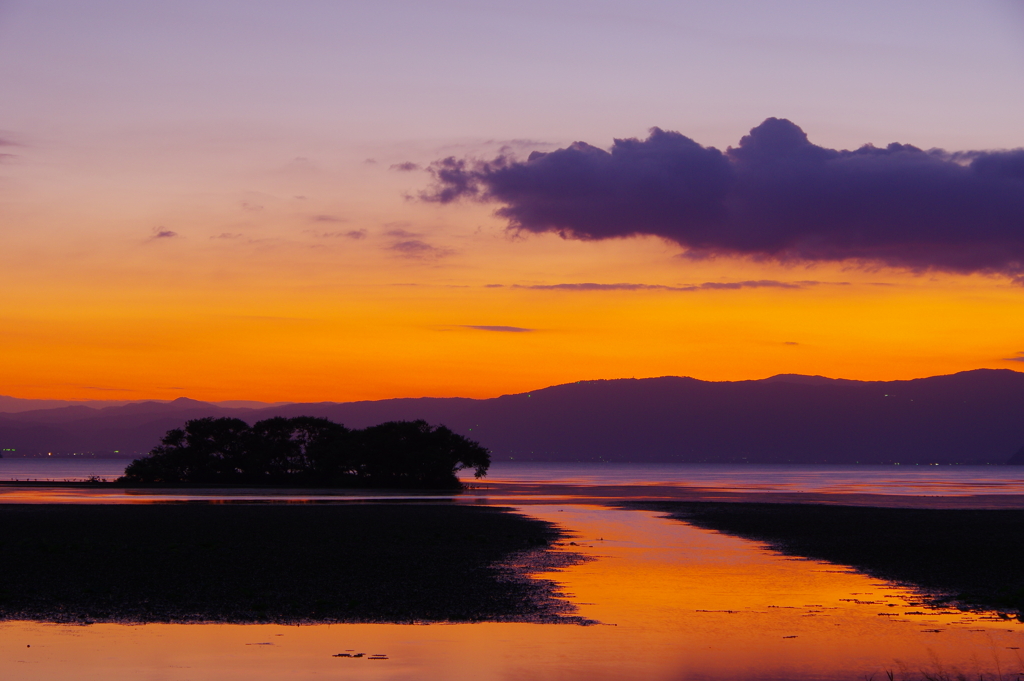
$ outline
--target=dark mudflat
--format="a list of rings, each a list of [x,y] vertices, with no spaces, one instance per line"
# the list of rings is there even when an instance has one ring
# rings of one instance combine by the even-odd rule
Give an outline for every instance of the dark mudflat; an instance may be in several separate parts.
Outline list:
[[[572,621],[566,603],[555,598],[552,585],[494,565],[528,555],[544,560],[544,549],[560,536],[555,526],[498,508],[444,504],[274,505],[209,504],[56,505],[0,505],[0,619],[141,622],[164,621],[287,622]]]
[[[920,587],[938,600],[968,606],[1024,612],[1024,510],[929,509],[879,508],[808,504],[714,503],[691,502],[629,502],[627,506],[665,511],[669,516],[708,529],[765,542],[780,552],[852,566],[874,576]]]

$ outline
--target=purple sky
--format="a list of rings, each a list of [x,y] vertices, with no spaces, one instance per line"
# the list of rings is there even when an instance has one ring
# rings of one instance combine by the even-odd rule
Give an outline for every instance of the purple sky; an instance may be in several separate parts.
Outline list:
[[[171,1],[38,1],[0,3],[0,128],[16,140],[39,145],[72,144],[104,154],[142,152],[170,136],[214,155],[262,138],[267,145],[307,149],[317,144],[366,145],[527,138],[561,144],[578,138],[604,146],[614,137],[641,136],[652,126],[681,131],[706,145],[731,145],[756,122],[773,115],[797,121],[818,144],[840,148],[895,141],[956,149],[1024,146],[1024,4],[1018,0],[862,2],[481,2]]]
[[[580,379],[676,374],[718,379],[805,372],[852,378],[905,378],[986,366],[1019,368],[1024,336],[1018,153],[1024,139],[1024,1],[568,1],[0,0],[0,357],[0,392],[25,397],[194,397],[204,399],[316,400],[427,395],[495,395]],[[450,157],[472,164],[501,157],[517,159],[516,174],[474,175],[482,201],[427,202],[430,163]],[[808,136],[757,163],[734,147],[769,117],[790,121]],[[685,136],[717,158],[712,168],[680,161],[676,136],[650,138],[652,128]],[[594,147],[577,175],[554,171],[575,141]],[[649,140],[623,163],[607,161],[615,139]],[[922,150],[883,154],[844,152],[897,142]],[[547,162],[526,163],[533,151],[548,152]],[[684,199],[680,181],[701,199]]]

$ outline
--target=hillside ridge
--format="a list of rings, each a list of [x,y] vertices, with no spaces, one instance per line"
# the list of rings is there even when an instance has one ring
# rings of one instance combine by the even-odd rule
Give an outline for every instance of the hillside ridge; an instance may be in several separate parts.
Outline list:
[[[84,452],[133,457],[154,447],[165,432],[197,417],[235,417],[250,422],[275,416],[321,416],[357,429],[389,420],[424,420],[449,427],[490,447],[496,460],[790,463],[1005,463],[1024,443],[1024,373],[1003,369],[977,369],[953,374],[897,381],[864,381],[786,374],[755,380],[718,382],[678,376],[585,380],[486,399],[418,397],[348,402],[286,403],[262,407],[228,406],[181,397],[170,402],[148,401],[98,408],[79,405],[0,414],[0,448],[19,454]]]

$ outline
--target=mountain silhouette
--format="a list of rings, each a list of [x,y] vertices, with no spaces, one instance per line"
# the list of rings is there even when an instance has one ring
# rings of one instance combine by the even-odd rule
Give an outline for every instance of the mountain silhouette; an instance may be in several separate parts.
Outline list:
[[[233,408],[182,398],[169,402],[144,402],[98,409],[82,406],[0,414],[0,447],[24,454],[39,452],[92,452],[132,457],[150,450],[166,432],[192,418],[229,415],[251,423],[274,416],[319,416],[359,429],[390,420],[422,420],[443,425],[490,448],[493,460],[554,461],[811,463],[1005,463],[1024,443],[1024,372],[982,369],[949,375],[902,381],[857,381],[798,375],[781,375],[762,380],[713,382],[683,377],[584,381],[489,399],[447,398],[409,398],[341,403],[328,402],[278,405],[264,408]]]

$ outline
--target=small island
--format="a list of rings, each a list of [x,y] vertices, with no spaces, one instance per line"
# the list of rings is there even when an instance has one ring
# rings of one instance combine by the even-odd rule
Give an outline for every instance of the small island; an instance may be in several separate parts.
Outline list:
[[[583,622],[551,581],[531,578],[532,572],[578,561],[576,554],[548,550],[565,535],[559,527],[503,508],[458,504],[430,499],[373,503],[145,503],[139,504],[0,504],[0,548],[5,551],[4,579],[0,587],[0,620],[32,619],[50,622],[274,622],[281,623],[478,621]],[[457,490],[462,487],[456,473],[471,468],[481,478],[490,464],[488,449],[445,428],[421,421],[391,422],[356,430],[320,417],[275,418],[249,424],[233,418],[201,418],[169,431],[149,454],[131,463],[117,484],[124,486],[235,486],[343,487]]]
[[[489,450],[441,425],[433,427],[423,420],[388,422],[362,429],[351,429],[325,418],[303,416],[290,418],[276,417],[256,422],[251,426],[237,418],[201,418],[188,421],[183,428],[171,429],[148,455],[130,463],[117,485],[188,485],[199,484],[351,488],[462,489],[457,472],[472,468],[477,479],[486,475],[490,462]]]

